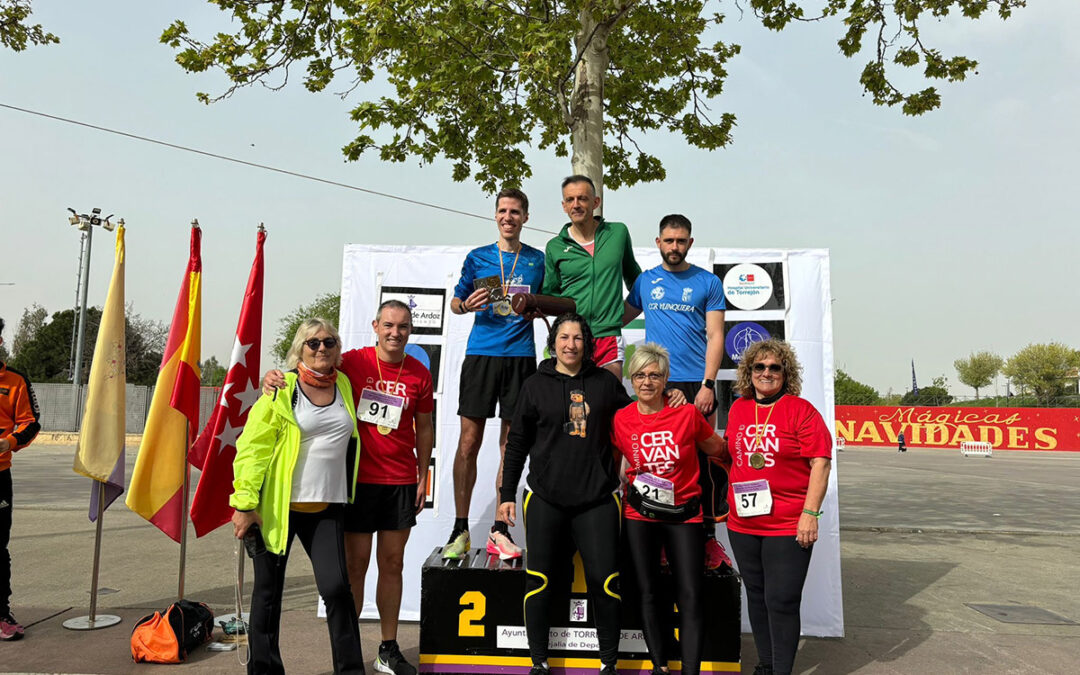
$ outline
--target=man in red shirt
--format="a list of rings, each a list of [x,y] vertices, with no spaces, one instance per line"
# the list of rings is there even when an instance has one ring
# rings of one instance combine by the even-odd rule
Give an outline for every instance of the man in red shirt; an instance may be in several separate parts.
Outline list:
[[[377,346],[344,352],[341,369],[350,378],[357,403],[357,421],[361,447],[355,502],[346,507],[346,549],[350,580],[358,612],[362,609],[365,580],[375,535],[377,531],[376,558],[378,569],[376,603],[379,611],[382,640],[374,670],[389,675],[416,675],[416,668],[404,660],[396,641],[401,600],[404,549],[419,512],[425,507],[427,471],[434,443],[432,378],[430,372],[416,359],[404,353],[412,329],[410,308],[398,300],[383,301],[372,324],[377,338]]]

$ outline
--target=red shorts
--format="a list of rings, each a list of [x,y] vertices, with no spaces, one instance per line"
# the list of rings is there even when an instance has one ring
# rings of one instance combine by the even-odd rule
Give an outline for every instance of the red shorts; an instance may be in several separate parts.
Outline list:
[[[621,335],[594,338],[594,350],[593,359],[598,366],[603,366],[610,363],[625,361],[625,340]]]

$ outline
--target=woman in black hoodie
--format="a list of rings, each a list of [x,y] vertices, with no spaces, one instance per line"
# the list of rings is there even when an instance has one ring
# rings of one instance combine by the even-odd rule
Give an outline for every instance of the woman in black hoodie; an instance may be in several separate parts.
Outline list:
[[[592,362],[593,338],[586,320],[575,312],[558,316],[548,337],[548,351],[555,356],[541,362],[536,373],[524,382],[506,443],[498,519],[513,525],[516,515],[516,492],[527,456],[531,462],[522,508],[526,532],[526,558],[527,584],[524,607],[526,629],[533,666],[529,675],[548,675],[549,604],[552,591],[548,584],[553,571],[577,548],[581,555],[598,638],[602,675],[615,675],[619,641],[620,597],[617,592],[620,503],[614,492],[619,483],[610,438],[613,413],[632,402],[619,378]]]

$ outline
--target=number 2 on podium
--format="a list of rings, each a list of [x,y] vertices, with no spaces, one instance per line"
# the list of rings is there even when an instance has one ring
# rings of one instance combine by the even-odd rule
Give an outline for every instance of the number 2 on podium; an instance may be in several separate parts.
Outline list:
[[[463,608],[459,615],[459,637],[485,637],[485,627],[481,622],[486,613],[486,598],[484,594],[478,591],[467,591],[461,596],[459,603]]]

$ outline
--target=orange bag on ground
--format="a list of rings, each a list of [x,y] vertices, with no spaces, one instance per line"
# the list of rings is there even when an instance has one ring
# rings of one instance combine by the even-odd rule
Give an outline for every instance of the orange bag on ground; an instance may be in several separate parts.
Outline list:
[[[213,613],[206,604],[184,600],[169,606],[164,613],[158,612],[144,617],[138,621],[132,631],[131,644],[131,653],[134,662],[167,663],[180,663],[184,661],[189,651],[210,640],[213,627]]]

